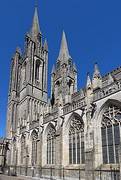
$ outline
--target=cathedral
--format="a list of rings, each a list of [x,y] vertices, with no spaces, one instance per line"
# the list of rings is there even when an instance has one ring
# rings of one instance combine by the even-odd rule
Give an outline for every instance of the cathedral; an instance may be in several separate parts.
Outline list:
[[[6,138],[9,139],[9,150],[7,153],[7,157],[6,164],[12,174],[37,177],[41,178],[42,177],[50,179],[91,180],[119,180],[121,172],[121,116],[121,67],[118,68],[109,73],[104,76],[101,75],[97,64],[94,65],[94,70],[92,78],[87,73],[87,81],[85,88],[77,90],[77,69],[69,51],[65,32],[63,30],[59,53],[59,54],[51,72],[51,99],[48,98],[48,45],[46,40],[43,41],[43,37],[40,29],[39,22],[38,11],[36,6],[31,29],[26,35],[24,52],[17,48],[11,62],[11,68],[7,110],[7,117]]]

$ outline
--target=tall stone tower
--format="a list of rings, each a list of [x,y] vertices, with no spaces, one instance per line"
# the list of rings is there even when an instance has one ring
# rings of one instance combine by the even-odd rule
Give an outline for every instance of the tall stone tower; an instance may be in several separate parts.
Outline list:
[[[51,77],[51,90],[52,100],[53,98],[55,103],[57,103],[58,100],[62,99],[64,103],[66,103],[69,96],[70,96],[75,92],[77,91],[77,70],[75,65],[72,61],[72,59],[69,53],[66,37],[65,32],[63,31],[61,43],[59,55],[57,59],[56,64],[57,65],[53,66]]]
[[[39,120],[39,116],[41,111],[41,108],[46,104],[47,100],[47,83],[48,61],[48,46],[46,40],[45,41],[43,45],[42,40],[42,34],[40,30],[38,14],[37,10],[37,6],[35,9],[32,26],[30,32],[26,34],[25,43],[25,49],[23,54],[22,55],[19,49],[17,49],[13,58],[12,61],[11,75],[9,93],[8,103],[7,122],[7,137],[11,138],[15,133],[16,133],[17,129],[27,128],[32,123]]]

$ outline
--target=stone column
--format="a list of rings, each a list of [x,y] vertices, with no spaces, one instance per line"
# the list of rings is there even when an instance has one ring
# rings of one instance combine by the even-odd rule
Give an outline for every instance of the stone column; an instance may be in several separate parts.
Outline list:
[[[91,111],[89,110],[88,109],[86,114],[87,122],[87,126],[86,137],[86,141],[85,156],[85,180],[94,180],[94,133],[91,121]]]
[[[56,171],[55,174],[57,176],[60,178],[61,178],[62,172],[61,173],[62,165],[62,158],[63,160],[62,155],[63,152],[62,151],[63,147],[62,134],[63,118],[61,117],[63,112],[62,111],[62,103],[64,102],[60,101],[60,104],[58,109],[58,113],[59,117],[57,122],[56,133],[56,142],[55,147],[56,145],[55,150],[56,150],[55,163],[56,163],[55,170]],[[60,98],[61,100],[61,97]]]
[[[56,136],[55,151],[55,176],[60,177],[61,179],[61,174],[62,160],[62,129],[60,126],[59,130],[58,128],[56,132]]]

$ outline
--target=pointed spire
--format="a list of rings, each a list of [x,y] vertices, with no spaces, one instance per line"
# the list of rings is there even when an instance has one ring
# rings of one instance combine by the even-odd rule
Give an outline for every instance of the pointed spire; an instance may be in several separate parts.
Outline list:
[[[65,32],[63,31],[61,43],[60,49],[59,56],[58,58],[61,62],[66,61],[70,58],[71,58],[69,54],[69,52],[66,38]]]
[[[40,29],[39,23],[38,12],[37,7],[36,5],[33,19],[33,22],[31,32],[32,38],[35,39],[38,35],[40,32],[41,34]]]
[[[92,87],[92,84],[89,73],[87,73],[87,84],[86,85],[87,89]]]
[[[95,63],[94,68],[93,78],[101,78],[101,75],[99,70],[98,65],[99,64]]]
[[[44,46],[44,50],[48,51],[48,47],[47,40],[45,38]]]

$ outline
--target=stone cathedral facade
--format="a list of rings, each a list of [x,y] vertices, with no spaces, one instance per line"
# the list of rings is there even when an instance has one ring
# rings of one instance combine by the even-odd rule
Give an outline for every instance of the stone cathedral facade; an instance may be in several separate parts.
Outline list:
[[[85,88],[77,90],[77,69],[69,51],[65,33],[63,31],[59,54],[51,73],[51,98],[48,99],[47,87],[48,67],[48,47],[46,39],[43,44],[43,39],[39,24],[37,8],[35,8],[33,23],[30,32],[26,34],[25,43],[24,54],[17,48],[12,60],[7,112],[7,130],[6,135],[9,140],[10,138],[10,149],[7,155],[7,164],[12,168],[16,167],[16,173],[31,176],[40,176],[40,171],[42,176],[50,176],[50,169],[53,176],[57,179],[64,177],[68,179],[79,179],[88,180],[101,179],[109,179],[120,180],[121,158],[121,150],[120,146],[121,136],[121,68],[118,68],[109,73],[104,76],[101,75],[97,64],[95,64],[92,79],[88,73],[87,78],[87,82]]]

